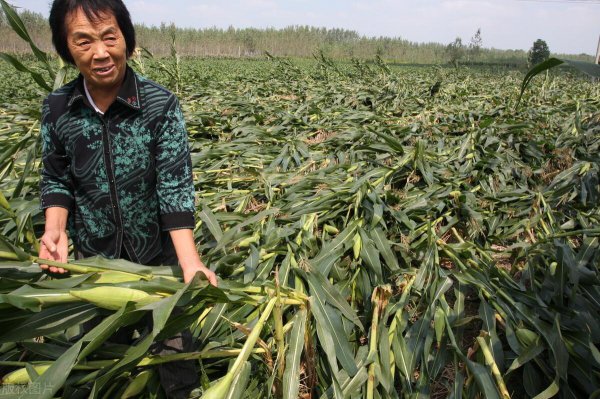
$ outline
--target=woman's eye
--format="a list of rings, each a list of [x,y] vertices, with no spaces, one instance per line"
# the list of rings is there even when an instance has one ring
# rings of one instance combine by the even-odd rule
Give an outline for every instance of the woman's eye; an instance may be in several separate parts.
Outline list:
[[[83,47],[88,46],[90,44],[89,41],[82,41],[78,43],[78,46]]]

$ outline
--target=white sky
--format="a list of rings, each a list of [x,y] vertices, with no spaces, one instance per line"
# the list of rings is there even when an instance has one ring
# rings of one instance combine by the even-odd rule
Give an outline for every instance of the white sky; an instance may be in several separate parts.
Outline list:
[[[361,35],[399,37],[417,42],[432,42],[449,43],[459,36],[467,44],[477,29],[481,28],[484,47],[528,50],[536,39],[541,38],[547,42],[552,52],[577,54],[584,53],[595,55],[600,33],[600,0],[353,0],[236,0],[230,1],[208,0],[124,0],[135,22],[156,25],[173,22],[181,27],[255,27],[259,28],[270,27],[280,28],[291,25],[306,25],[355,30]],[[50,0],[8,0],[12,4],[48,15]]]

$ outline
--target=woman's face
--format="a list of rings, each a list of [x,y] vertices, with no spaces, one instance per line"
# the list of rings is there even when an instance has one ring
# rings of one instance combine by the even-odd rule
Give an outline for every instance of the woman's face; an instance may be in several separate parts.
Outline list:
[[[114,15],[109,13],[99,14],[97,20],[90,21],[80,7],[66,17],[66,26],[68,47],[77,67],[85,79],[88,89],[98,95],[104,92],[110,93],[119,88],[123,81],[126,69],[127,51],[125,39],[121,31]]]

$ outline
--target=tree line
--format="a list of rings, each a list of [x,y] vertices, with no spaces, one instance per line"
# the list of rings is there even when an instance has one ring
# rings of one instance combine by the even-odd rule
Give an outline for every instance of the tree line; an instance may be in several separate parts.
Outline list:
[[[319,51],[334,59],[370,59],[378,56],[389,62],[413,64],[478,63],[518,66],[527,64],[527,52],[522,50],[502,50],[490,48],[484,48],[481,29],[472,37],[470,44],[463,44],[462,39],[458,38],[449,44],[412,42],[398,37],[365,37],[355,31],[344,29],[331,29],[300,25],[278,29],[272,28],[259,29],[253,28],[240,29],[232,27],[225,29],[213,27],[195,29],[177,27],[173,24],[162,24],[158,26],[136,25],[138,45],[147,49],[156,56],[166,56],[171,54],[172,43],[180,56],[223,57],[262,57],[266,51],[273,56],[290,57],[310,57]],[[42,50],[52,51],[48,22],[41,14],[22,9],[19,13],[31,36]],[[15,53],[26,53],[30,51],[29,46],[14,33],[8,24],[4,15],[0,12],[0,35],[5,39],[0,42],[0,51]],[[592,55],[568,55],[568,58],[589,61],[594,61]]]

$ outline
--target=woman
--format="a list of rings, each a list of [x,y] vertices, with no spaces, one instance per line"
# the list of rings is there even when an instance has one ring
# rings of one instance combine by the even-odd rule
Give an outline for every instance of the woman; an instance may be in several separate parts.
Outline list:
[[[128,10],[121,0],[54,0],[49,17],[53,43],[60,57],[76,66],[80,73],[78,78],[49,95],[43,103],[41,134],[43,141],[41,187],[41,203],[45,213],[45,231],[41,239],[40,257],[66,263],[68,251],[68,235],[72,240],[78,257],[101,255],[108,258],[121,258],[145,265],[180,264],[185,282],[189,281],[200,271],[213,285],[217,284],[216,275],[201,262],[193,239],[194,217],[194,192],[189,149],[184,120],[177,98],[161,86],[136,74],[126,63],[135,48],[135,34]],[[161,381],[171,397],[186,397],[185,391],[196,384],[197,375],[193,372],[186,376],[180,370],[170,374],[161,369]],[[63,268],[40,265],[51,272],[64,273]],[[177,337],[181,349],[190,346]]]

